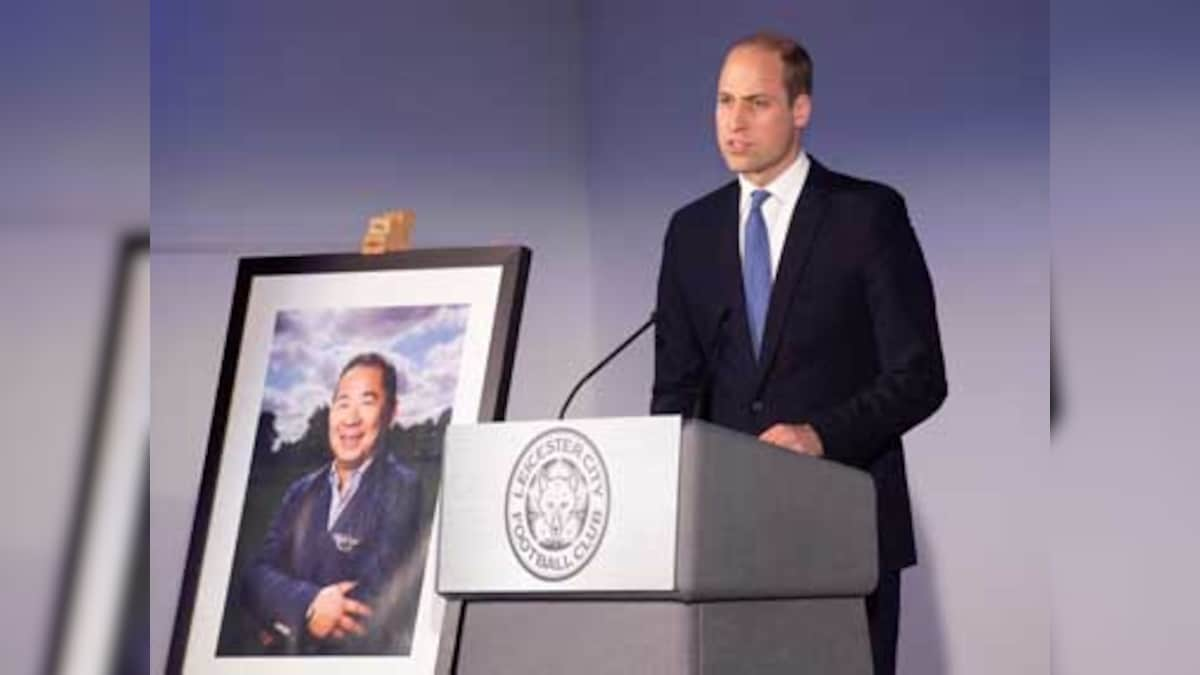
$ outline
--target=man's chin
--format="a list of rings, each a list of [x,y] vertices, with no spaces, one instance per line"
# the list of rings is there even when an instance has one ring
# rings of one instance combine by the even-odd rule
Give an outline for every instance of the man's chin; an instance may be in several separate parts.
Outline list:
[[[741,174],[755,171],[755,163],[746,158],[731,158],[727,156],[724,159],[728,170],[734,173]]]
[[[335,462],[339,467],[350,470],[356,469],[366,460],[366,453],[355,453],[353,454],[347,453],[335,456]]]

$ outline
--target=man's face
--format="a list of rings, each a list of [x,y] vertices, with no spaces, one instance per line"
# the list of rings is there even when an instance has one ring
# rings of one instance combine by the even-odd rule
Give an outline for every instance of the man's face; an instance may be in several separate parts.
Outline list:
[[[391,420],[384,420],[383,416],[388,407],[385,397],[382,369],[372,366],[355,366],[346,372],[339,380],[329,414],[329,443],[336,462],[344,468],[352,469],[358,467],[373,454],[380,432]]]
[[[774,52],[753,45],[734,48],[728,55],[719,76],[716,121],[719,149],[729,169],[741,174],[757,185],[764,186],[785,170],[799,153],[799,142],[796,130],[807,125],[811,108],[811,98],[805,94],[798,95],[794,103],[789,103],[785,85],[782,59]]]

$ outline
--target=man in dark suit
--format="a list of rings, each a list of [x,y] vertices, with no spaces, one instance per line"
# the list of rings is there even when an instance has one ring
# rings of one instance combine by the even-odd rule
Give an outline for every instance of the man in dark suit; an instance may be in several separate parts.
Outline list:
[[[397,376],[393,365],[376,353],[357,355],[342,370],[330,407],[328,431],[332,462],[294,482],[286,492],[262,548],[246,573],[243,589],[245,603],[261,624],[270,628],[263,632],[264,641],[283,653],[408,654],[411,645],[413,616],[419,589],[410,582],[422,563],[415,554],[420,502],[418,477],[379,447],[381,436],[395,417]]]
[[[799,453],[832,459],[871,472],[877,489],[881,582],[866,604],[876,675],[894,673],[899,611],[900,570],[916,563],[915,549],[901,435],[936,411],[947,392],[931,279],[900,194],[889,187],[832,172],[805,154],[801,141],[811,113],[812,62],[800,44],[783,37],[761,33],[736,43],[727,54],[718,83],[716,123],[720,153],[738,179],[683,207],[673,215],[665,239],[658,288],[653,413],[705,411],[709,420]]]

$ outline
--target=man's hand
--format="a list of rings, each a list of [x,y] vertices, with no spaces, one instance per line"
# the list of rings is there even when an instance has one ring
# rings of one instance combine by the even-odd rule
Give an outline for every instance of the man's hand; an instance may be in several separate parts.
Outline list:
[[[818,457],[824,457],[823,445],[817,432],[808,424],[797,425],[789,424],[775,424],[760,435],[759,440],[780,446],[797,453]]]
[[[312,636],[319,639],[330,637],[341,639],[350,634],[364,635],[366,631],[360,621],[371,616],[371,609],[367,605],[345,596],[357,583],[350,581],[343,581],[322,588],[310,606],[307,628]]]

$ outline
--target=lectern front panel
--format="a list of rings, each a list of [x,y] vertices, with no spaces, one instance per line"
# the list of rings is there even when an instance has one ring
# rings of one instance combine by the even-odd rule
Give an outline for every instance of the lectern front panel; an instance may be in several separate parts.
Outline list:
[[[669,593],[676,588],[675,574],[680,434],[681,422],[678,416],[665,416],[451,426],[445,438],[445,482],[442,492],[438,592],[458,596],[542,593]]]

